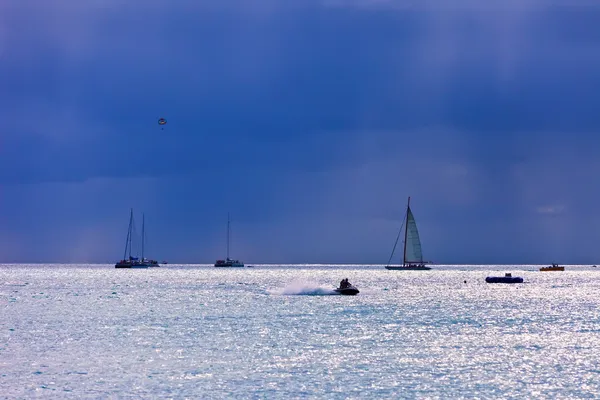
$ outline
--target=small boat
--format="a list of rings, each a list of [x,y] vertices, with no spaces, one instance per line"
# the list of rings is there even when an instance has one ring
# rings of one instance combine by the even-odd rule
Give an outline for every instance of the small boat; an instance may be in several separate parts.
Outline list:
[[[359,293],[359,290],[355,287],[353,285],[349,285],[349,286],[342,288],[338,288],[334,289],[335,292],[340,294],[343,295],[355,295]]]
[[[523,283],[523,278],[519,277],[513,277],[511,273],[505,273],[505,277],[486,277],[485,280],[488,283]]]
[[[214,265],[214,267],[244,267],[244,263],[238,260],[232,259],[229,258],[230,238],[230,221],[229,214],[228,212],[227,233],[227,256],[225,260],[217,260]]]
[[[545,267],[541,267],[540,270],[541,271],[564,271],[564,266],[560,266],[557,264],[553,263],[552,266]]]
[[[409,196],[405,218],[403,262],[402,265],[395,266],[389,265],[393,257],[402,229],[399,232],[390,257],[385,268],[389,270],[430,270],[432,267],[425,266],[428,262],[423,260],[421,244],[414,216],[410,207],[410,198]]]

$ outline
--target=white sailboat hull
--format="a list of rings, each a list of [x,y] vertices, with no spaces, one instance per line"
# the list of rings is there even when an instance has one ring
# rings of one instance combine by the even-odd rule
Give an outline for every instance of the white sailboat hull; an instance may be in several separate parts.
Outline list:
[[[430,270],[433,268],[422,265],[412,265],[410,266],[386,266],[385,268],[389,270]]]

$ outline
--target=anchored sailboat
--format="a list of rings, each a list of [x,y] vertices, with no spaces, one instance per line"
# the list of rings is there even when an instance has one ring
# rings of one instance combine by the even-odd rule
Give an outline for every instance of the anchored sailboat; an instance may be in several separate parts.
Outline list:
[[[414,217],[410,207],[410,197],[408,197],[408,201],[404,224],[404,237],[403,260],[402,266],[394,266],[390,265],[393,256],[401,233],[402,233],[402,226],[399,232],[391,254],[387,264],[385,268],[389,270],[430,270],[431,268],[423,265],[429,262],[423,260],[422,250],[419,235]]]
[[[216,267],[244,267],[244,263],[238,260],[230,259],[229,255],[230,243],[230,219],[229,214],[228,212],[227,231],[227,255],[226,260],[217,260],[215,264],[213,265]]]
[[[134,225],[133,210],[131,208],[128,231],[124,255],[123,259],[115,264],[115,268],[146,268],[159,266],[157,261],[144,259],[145,222],[145,217],[143,214],[142,231],[142,251],[141,258],[135,257],[132,256],[132,246]]]
[[[160,266],[156,260],[144,258],[144,250],[145,246],[144,245],[146,240],[145,227],[145,214],[142,214],[143,219],[142,224],[142,245],[141,256],[142,262],[146,263],[150,267],[160,267]]]

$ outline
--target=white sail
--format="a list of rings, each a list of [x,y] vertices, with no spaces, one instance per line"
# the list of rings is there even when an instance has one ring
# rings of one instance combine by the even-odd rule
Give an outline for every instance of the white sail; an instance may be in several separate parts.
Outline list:
[[[406,236],[405,257],[404,262],[405,264],[412,263],[416,263],[420,264],[423,263],[423,258],[420,239],[419,236],[415,220],[410,207],[407,209],[406,230]]]
[[[410,198],[409,196],[406,212],[405,220],[402,227],[398,233],[391,255],[385,268],[389,270],[430,270],[431,268],[424,265],[428,262],[423,261],[423,258],[421,244],[414,216],[410,208]],[[395,266],[389,265],[392,259],[399,239],[402,234],[404,234],[403,264],[400,266]]]

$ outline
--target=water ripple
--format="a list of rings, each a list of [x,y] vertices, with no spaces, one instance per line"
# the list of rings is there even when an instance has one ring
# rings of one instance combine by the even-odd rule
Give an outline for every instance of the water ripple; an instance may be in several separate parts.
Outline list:
[[[141,271],[122,271],[106,266],[7,266],[0,266],[0,363],[2,395],[12,398],[46,397],[55,398],[155,397],[160,398],[340,398],[595,398],[599,392],[600,277],[596,271],[580,268],[558,273],[541,273],[531,266],[470,268],[461,266],[432,271],[394,272],[371,266],[257,266],[251,269],[225,271],[203,266],[178,266]],[[528,283],[520,285],[493,285],[483,282],[490,271],[516,271]],[[342,277],[348,277],[362,292],[357,296],[328,296]]]

